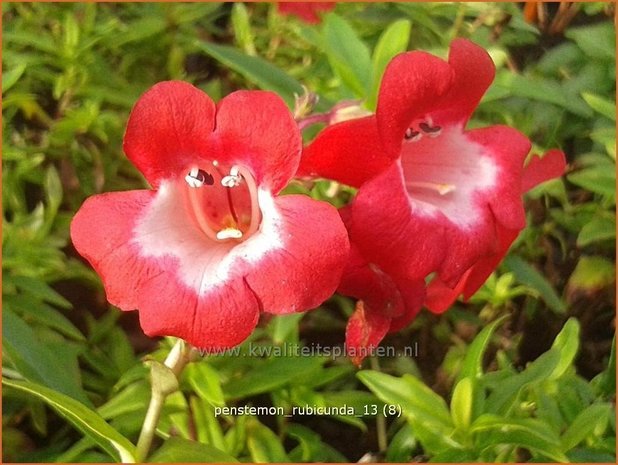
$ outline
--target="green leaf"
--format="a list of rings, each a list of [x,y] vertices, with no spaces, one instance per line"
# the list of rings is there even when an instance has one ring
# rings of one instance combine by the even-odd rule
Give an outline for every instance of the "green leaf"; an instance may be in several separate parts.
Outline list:
[[[290,461],[279,438],[270,430],[256,419],[247,425],[247,445],[253,462],[258,463],[289,462]]]
[[[488,345],[495,330],[498,326],[504,322],[507,317],[506,315],[484,327],[475,338],[468,348],[463,363],[462,368],[457,379],[458,381],[466,377],[480,377],[483,373],[483,358]]]
[[[579,349],[579,342],[580,328],[578,320],[575,318],[569,318],[560,332],[556,337],[552,345],[552,348],[558,351],[560,355],[559,362],[552,372],[549,378],[552,379],[556,379],[563,375],[572,364]]]
[[[360,39],[348,22],[334,13],[328,13],[325,18],[323,28],[324,49],[331,67],[345,85],[359,98],[366,98],[369,92],[372,74],[371,62],[368,48]]]
[[[188,366],[185,371],[185,376],[190,385],[199,397],[205,400],[213,406],[221,406],[225,405],[224,395],[221,386],[218,372],[208,364],[203,362],[193,363]]]
[[[568,28],[565,32],[565,36],[573,40],[580,48],[584,52],[588,59],[597,59],[604,60],[610,63],[614,63],[616,58],[616,35],[614,26],[612,22],[607,21],[593,25],[574,28]]]
[[[451,415],[455,426],[465,431],[469,426],[471,421],[473,400],[474,381],[470,376],[462,379],[456,384],[452,394],[451,405]]]
[[[231,20],[237,45],[246,53],[253,56],[256,54],[253,36],[250,23],[249,16],[246,6],[240,2],[235,2],[232,7]]]
[[[579,444],[595,431],[597,427],[604,428],[607,423],[612,412],[612,406],[607,403],[600,403],[591,405],[582,411],[572,422],[562,436],[561,440],[563,449],[565,452],[573,448]]]
[[[259,365],[254,369],[238,378],[231,379],[224,385],[224,393],[226,398],[231,399],[235,399],[247,397],[276,389],[294,381],[298,378],[300,373],[304,375],[320,369],[325,360],[313,357],[273,357],[265,363]]]
[[[210,445],[197,442],[178,437],[172,437],[166,441],[159,449],[155,451],[149,459],[149,462],[157,463],[238,463],[238,460],[226,453]]]
[[[9,276],[9,282],[15,285],[22,292],[31,294],[39,299],[57,306],[59,307],[68,309],[72,307],[71,303],[41,280],[25,276]]]
[[[18,295],[7,295],[3,296],[3,303],[7,309],[14,311],[20,315],[26,322],[31,321],[57,331],[66,336],[77,341],[86,341],[85,336],[62,314],[56,309],[46,304],[41,302],[27,294],[20,294]]]
[[[524,371],[516,375],[509,376],[492,386],[493,391],[487,399],[485,411],[492,413],[498,413],[503,414],[509,411],[517,400],[520,392],[527,385],[540,382],[546,379],[553,373],[561,358],[557,349],[552,349],[538,357],[534,362],[528,365]]]
[[[577,247],[584,247],[598,242],[609,241],[614,242],[616,237],[616,218],[614,213],[610,212],[601,212],[595,216],[581,228],[577,238]]]
[[[411,22],[405,18],[392,23],[381,35],[373,52],[372,61],[372,90],[367,102],[368,109],[375,109],[381,79],[388,64],[393,57],[407,49],[410,40],[411,26]]]
[[[615,122],[616,120],[616,104],[596,94],[588,92],[583,92],[582,96],[588,105],[594,110],[598,113],[602,115]]]
[[[289,424],[286,429],[286,432],[289,437],[296,439],[299,443],[299,447],[290,453],[290,459],[297,461],[307,462],[338,463],[343,463],[348,462],[348,459],[336,450],[321,440],[320,436],[309,428],[296,424]],[[294,452],[297,457],[292,456]]]
[[[195,44],[197,48],[208,54],[226,66],[227,66],[239,73],[262,89],[273,91],[283,98],[290,107],[294,104],[295,94],[300,95],[303,91],[301,84],[293,78],[283,71],[262,58],[245,55],[240,51],[230,46],[218,45],[207,42],[197,41]]]
[[[405,423],[393,437],[389,443],[385,460],[386,463],[406,463],[411,461],[413,453],[418,446],[417,442],[414,436],[412,428],[408,423]]]
[[[2,94],[6,93],[14,84],[18,82],[20,78],[26,70],[26,65],[22,63],[7,71],[3,73],[2,78]]]
[[[558,462],[568,462],[568,459],[561,450],[559,439],[550,427],[541,421],[534,419],[524,419],[500,417],[496,415],[486,414],[478,418],[471,427],[471,432],[479,434],[479,439],[482,443],[481,447],[495,446],[503,444],[510,444],[522,447]]]
[[[616,179],[615,166],[612,166],[613,169],[608,169],[607,165],[595,164],[567,175],[568,181],[592,192],[603,196],[615,203],[616,199]]]
[[[89,406],[90,401],[83,390],[76,375],[72,376],[71,372],[58,369],[60,361],[65,368],[72,366],[77,370],[77,356],[76,352],[66,351],[59,353],[55,353],[51,346],[42,342],[25,322],[10,310],[5,308],[2,314],[2,340],[3,354],[24,378],[42,384],[73,398]]]
[[[272,331],[273,342],[278,345],[283,344],[291,338],[295,341],[297,340],[298,329],[298,325],[305,313],[292,313],[294,314],[282,315],[275,315],[272,322],[270,323],[269,327]]]
[[[569,293],[580,293],[589,294],[597,292],[606,287],[610,286],[615,283],[616,275],[615,265],[613,261],[601,256],[582,256],[578,262],[575,269],[570,276],[567,286]]]
[[[438,453],[450,448],[461,448],[461,445],[452,439],[454,428],[449,411],[444,400],[418,379],[409,375],[398,378],[379,372],[368,370],[358,372],[357,377],[380,399],[384,402],[401,408],[403,414],[409,421],[414,431],[415,435],[423,445],[424,449],[431,453]]]
[[[504,260],[505,267],[514,274],[518,281],[537,291],[550,309],[559,314],[565,313],[566,307],[564,303],[547,279],[532,266],[521,258],[515,255],[509,255]]]
[[[3,378],[1,383],[5,386],[30,395],[43,401],[85,435],[92,439],[116,461],[129,462],[135,462],[135,449],[132,443],[107,423],[99,414],[72,398],[38,384],[27,381],[10,380]]]

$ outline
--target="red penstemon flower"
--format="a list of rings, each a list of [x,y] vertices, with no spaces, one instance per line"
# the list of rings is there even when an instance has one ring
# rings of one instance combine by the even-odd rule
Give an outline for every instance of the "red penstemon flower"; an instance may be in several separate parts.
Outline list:
[[[349,248],[346,231],[335,209],[328,204],[297,195],[276,196],[294,174],[299,162],[302,143],[297,125],[281,99],[271,92],[241,91],[230,94],[216,106],[207,95],[187,83],[170,81],[157,84],[142,96],[131,113],[124,141],[125,152],[150,183],[154,189],[101,194],[87,199],[72,221],[71,235],[76,248],[102,276],[108,300],[123,310],[139,310],[141,326],[148,335],[176,335],[199,347],[210,349],[234,346],[244,340],[256,325],[260,310],[277,314],[302,311],[316,307],[333,293],[339,281]]]
[[[327,127],[305,151],[300,172],[331,178],[360,188],[354,201],[348,226],[351,240],[365,261],[388,275],[414,283],[414,306],[420,301],[425,289],[417,284],[435,272],[435,284],[430,286],[430,308],[443,311],[461,291],[467,298],[478,289],[503,256],[525,223],[522,194],[529,185],[560,175],[565,168],[564,154],[552,150],[544,159],[533,161],[525,177],[524,162],[530,148],[529,140],[513,128],[498,126],[466,130],[467,121],[494,77],[495,68],[488,54],[470,41],[459,39],[452,43],[448,62],[423,52],[408,52],[396,56],[386,69],[380,89],[376,114]],[[384,305],[375,304],[364,308],[385,315]],[[365,291],[351,294],[363,299],[369,298]]]
[[[324,12],[329,11],[335,8],[336,4],[335,2],[278,2],[277,6],[279,13],[287,15],[294,15],[298,17],[303,21],[309,24],[317,24],[321,22],[320,12]]]

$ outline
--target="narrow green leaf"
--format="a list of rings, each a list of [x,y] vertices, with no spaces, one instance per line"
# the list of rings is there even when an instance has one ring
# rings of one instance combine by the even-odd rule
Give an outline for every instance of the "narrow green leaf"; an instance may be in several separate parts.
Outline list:
[[[608,167],[600,164],[595,164],[567,175],[568,181],[592,192],[603,196],[615,203],[616,199],[616,179],[615,166],[612,166],[613,169],[608,169]]]
[[[2,94],[6,93],[12,86],[18,82],[20,78],[26,70],[26,64],[20,64],[2,74]]]
[[[455,386],[452,396],[450,409],[454,425],[459,428],[465,430],[469,427],[471,420],[473,400],[474,381],[469,376],[460,380]]]
[[[149,462],[156,463],[238,463],[238,460],[226,453],[216,448],[209,444],[204,444],[178,437],[172,437],[166,441],[159,449],[155,451],[149,459]]]
[[[603,212],[603,214],[598,214],[582,227],[577,238],[577,247],[585,247],[591,244],[604,241],[610,241],[615,242],[616,234],[616,219],[615,214]]]
[[[135,463],[134,455],[135,451],[133,444],[107,423],[99,414],[72,398],[43,386],[27,381],[8,380],[2,377],[2,384],[7,387],[28,394],[45,402],[80,431],[93,440],[115,460],[118,461]]]
[[[585,439],[594,432],[597,427],[604,427],[609,419],[609,417],[612,413],[612,408],[610,404],[606,403],[597,403],[589,406],[580,413],[569,426],[562,436],[561,440],[563,449],[566,452],[578,445]]]
[[[348,22],[334,13],[328,13],[325,18],[323,28],[324,47],[330,66],[348,88],[359,98],[363,99],[367,97],[370,87],[372,74],[370,54],[368,49]]]
[[[236,399],[250,396],[270,391],[297,380],[300,374],[310,373],[321,368],[324,360],[313,357],[273,357],[267,362],[258,366],[254,369],[238,378],[230,379],[223,388],[225,397],[229,399]]]
[[[290,461],[286,453],[280,440],[274,432],[255,419],[247,425],[247,445],[253,462],[258,463],[288,462]]]
[[[61,353],[55,353],[50,346],[39,340],[36,335],[28,325],[12,311],[5,308],[2,314],[2,342],[3,354],[6,358],[24,378],[44,385],[89,405],[90,401],[79,383],[79,379],[70,372],[65,372],[57,369],[61,361],[63,366],[68,368],[72,365],[77,372],[77,360],[75,352],[67,351]],[[66,356],[69,360],[59,359]]]
[[[478,418],[471,427],[471,432],[479,434],[479,438],[482,443],[482,447],[495,446],[502,444],[511,444],[522,447],[558,462],[568,462],[568,459],[561,450],[559,438],[547,424],[535,419],[527,419],[509,418],[487,414]]]
[[[255,56],[249,56],[230,46],[218,45],[207,42],[197,41],[195,44],[197,48],[203,51],[230,68],[239,73],[262,89],[274,91],[283,98],[290,107],[293,105],[295,98],[294,94],[300,95],[303,91],[301,84],[293,78],[283,71],[262,58]]]
[[[533,362],[529,364],[523,372],[509,376],[492,386],[493,391],[487,399],[485,411],[492,413],[498,413],[503,414],[509,411],[517,400],[520,392],[527,385],[540,382],[548,378],[554,371],[560,360],[560,353],[555,349],[551,349],[539,357]]]
[[[489,324],[480,331],[468,348],[463,363],[462,368],[457,379],[458,381],[466,377],[480,377],[483,373],[483,358],[492,336],[496,328],[505,321],[507,317],[506,315]]]
[[[370,370],[358,372],[357,377],[382,401],[401,409],[403,414],[409,421],[414,431],[415,435],[423,445],[424,450],[433,454],[441,452],[450,448],[462,448],[461,444],[452,439],[454,428],[450,414],[444,400],[418,379],[409,375],[405,375],[401,378],[394,377],[383,373]]]
[[[551,347],[555,349],[559,352],[560,356],[559,362],[550,375],[550,379],[555,379],[560,377],[572,365],[579,348],[579,342],[580,328],[578,320],[575,318],[569,318],[560,332],[556,337]]]
[[[207,363],[203,361],[197,363],[193,363],[188,366],[185,371],[185,376],[190,385],[198,396],[214,406],[221,406],[225,405],[224,395],[221,386],[218,372]]]
[[[510,255],[505,258],[503,263],[515,276],[519,282],[528,286],[537,291],[542,299],[543,299],[550,309],[557,313],[562,314],[566,312],[566,306],[547,279],[531,265],[518,256],[514,255]]]
[[[392,23],[381,35],[373,52],[372,61],[372,88],[371,93],[367,101],[367,107],[372,110],[375,109],[381,78],[387,65],[393,57],[407,49],[409,43],[411,30],[411,22],[405,18]]]
[[[406,422],[393,437],[389,443],[385,460],[386,463],[406,463],[411,462],[413,452],[418,446],[418,445],[411,426]]]
[[[596,94],[588,92],[583,92],[582,95],[583,98],[590,107],[598,113],[602,115],[615,122],[616,120],[616,106],[615,102],[611,102]]]

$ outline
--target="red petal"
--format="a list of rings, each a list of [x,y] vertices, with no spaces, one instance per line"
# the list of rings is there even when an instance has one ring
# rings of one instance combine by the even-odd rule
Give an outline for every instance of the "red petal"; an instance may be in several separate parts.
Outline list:
[[[282,14],[291,14],[297,16],[308,24],[317,24],[322,20],[318,13],[322,11],[330,11],[336,6],[336,2],[277,2],[278,11]]]
[[[281,98],[272,92],[260,91],[237,91],[224,98],[217,106],[217,126],[215,132],[215,149],[217,153],[217,160],[229,164],[239,163],[248,167],[253,171],[258,185],[266,185],[273,194],[279,192],[295,174],[299,164],[302,147],[302,141],[299,129],[290,112]]]
[[[435,111],[432,111],[432,117],[442,125],[458,123],[463,127],[477,106],[485,92],[492,82],[495,76],[495,67],[489,54],[481,47],[466,39],[455,39],[450,46],[448,62],[454,73],[453,83],[447,94],[441,100]]]
[[[123,310],[139,309],[140,323],[145,332],[150,335],[168,335],[180,337],[199,347],[208,348],[222,348],[234,346],[246,338],[255,326],[259,312],[259,306],[254,295],[244,282],[241,276],[231,274],[219,284],[201,289],[199,293],[185,282],[181,282],[180,276],[188,274],[186,270],[180,270],[180,259],[171,253],[178,251],[178,245],[170,243],[170,254],[162,253],[159,257],[146,256],[136,232],[150,208],[157,193],[146,190],[103,194],[89,198],[75,216],[71,226],[71,236],[77,251],[87,259],[102,278],[108,300]],[[151,232],[165,234],[172,242],[177,238],[169,226],[161,225],[160,230]],[[210,265],[205,261],[198,272],[198,280],[203,281],[204,274]]]
[[[348,321],[346,329],[346,341],[347,351],[351,358],[353,363],[359,367],[363,359],[368,355],[377,347],[388,331],[390,324],[391,318],[378,311],[371,307],[365,307],[363,301],[358,301],[354,312]]]
[[[375,117],[371,116],[347,121],[330,126],[321,131],[316,138],[303,152],[299,174],[322,177],[336,180],[342,183],[357,187],[378,174],[391,164],[393,156],[388,155],[380,142]]]
[[[259,233],[245,242],[247,248],[262,248],[258,243],[273,244],[272,249],[254,262],[247,260],[240,267],[247,283],[257,296],[264,311],[278,314],[304,311],[317,307],[334,293],[342,274],[349,250],[347,232],[335,208],[324,202],[319,202],[305,196],[295,195],[286,195],[274,199],[273,211],[265,213]]]
[[[130,115],[124,140],[124,150],[129,158],[153,186],[157,186],[161,180],[177,176],[179,172],[195,161],[205,157],[208,153],[207,141],[214,128],[215,107],[210,97],[190,84],[179,81],[159,82],[139,98]]]
[[[182,338],[198,348],[209,349],[217,349],[233,347],[246,339],[256,326],[259,316],[259,304],[254,294],[240,277],[230,279],[218,287],[208,288],[203,294],[199,294],[176,279],[178,271],[168,267],[165,274],[159,275],[147,282],[141,287],[139,297],[140,323],[145,333],[151,336],[173,335]]]
[[[135,310],[138,306],[137,294],[141,284],[160,272],[158,265],[154,262],[146,262],[139,260],[139,248],[137,244],[132,243],[134,228],[137,220],[154,198],[155,191],[140,190],[136,191],[101,194],[88,198],[76,214],[71,224],[71,238],[76,249],[93,267],[102,278],[109,302],[123,310]]]
[[[395,163],[382,174],[363,185],[359,191],[352,207],[352,220],[349,228],[351,241],[357,245],[364,258],[371,263],[376,263],[390,274],[396,269],[398,274],[422,279],[428,274],[436,270],[444,258],[446,251],[445,226],[443,221],[437,221],[434,217],[420,214],[411,203],[403,182],[401,167],[399,163]]]
[[[429,112],[435,109],[436,104],[452,85],[454,77],[453,70],[445,61],[425,52],[415,51],[399,54],[389,63],[382,78],[376,114],[379,130],[388,154],[395,156],[400,150],[406,130],[415,119],[422,118]]]
[[[522,191],[527,192],[539,184],[553,178],[561,177],[564,173],[566,166],[565,154],[561,150],[554,149],[549,151],[542,157],[534,156],[527,165],[524,170],[522,181]]]

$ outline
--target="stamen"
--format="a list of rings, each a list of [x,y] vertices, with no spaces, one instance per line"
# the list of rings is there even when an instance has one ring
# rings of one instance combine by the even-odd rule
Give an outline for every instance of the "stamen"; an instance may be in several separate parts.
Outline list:
[[[221,184],[226,187],[230,188],[239,186],[243,178],[239,174],[239,169],[237,166],[233,166],[230,171],[230,174],[225,176],[221,180]]]
[[[242,238],[243,234],[241,231],[235,228],[226,228],[216,233],[216,238],[219,240],[234,239],[238,239]]]
[[[214,185],[214,179],[212,175],[203,170],[196,167],[193,167],[190,171],[185,177],[185,180],[190,187],[194,188],[198,188],[203,186],[204,184],[209,185]]]
[[[405,183],[407,187],[425,189],[434,191],[441,195],[445,195],[450,193],[456,190],[456,186],[452,184],[441,183],[425,182],[418,181],[418,182],[413,181],[409,181]]]
[[[442,128],[438,126],[433,127],[429,124],[424,122],[420,122],[419,125],[420,129],[430,137],[437,137],[441,132]]]
[[[420,132],[421,131],[414,131],[410,126],[405,132],[404,136],[405,140],[416,141],[418,141],[422,136]]]

